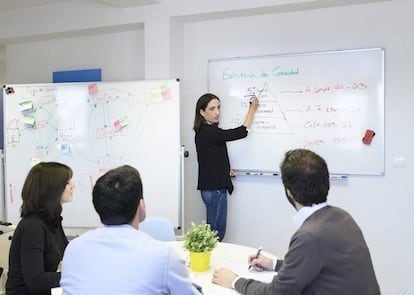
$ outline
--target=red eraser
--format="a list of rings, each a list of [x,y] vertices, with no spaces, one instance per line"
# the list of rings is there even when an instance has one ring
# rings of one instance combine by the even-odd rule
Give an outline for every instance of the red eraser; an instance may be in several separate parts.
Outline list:
[[[365,133],[365,135],[362,139],[363,143],[367,145],[371,144],[372,140],[375,135],[375,132],[373,130],[367,129]]]

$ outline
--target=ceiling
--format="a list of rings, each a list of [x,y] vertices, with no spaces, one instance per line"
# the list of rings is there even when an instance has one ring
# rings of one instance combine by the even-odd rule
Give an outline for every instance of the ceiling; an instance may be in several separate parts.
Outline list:
[[[75,1],[77,0],[6,0],[2,0],[0,3],[0,11],[21,9],[39,6],[48,5],[59,3]],[[84,0],[91,2],[96,2],[115,7],[125,8],[153,4],[160,3],[162,0]]]

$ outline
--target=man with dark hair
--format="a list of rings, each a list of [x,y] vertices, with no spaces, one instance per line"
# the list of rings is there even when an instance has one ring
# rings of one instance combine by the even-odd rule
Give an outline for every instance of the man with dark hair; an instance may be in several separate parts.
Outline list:
[[[298,228],[291,239],[288,252],[283,260],[273,260],[263,255],[248,257],[249,264],[258,271],[267,270],[274,270],[278,273],[269,284],[250,279],[242,278],[227,268],[223,268],[215,270],[212,281],[226,287],[232,287],[242,294],[271,294],[276,295],[283,294],[290,295],[294,294],[311,295],[315,294],[326,295],[379,295],[380,291],[375,274],[369,251],[360,228],[349,214],[342,209],[328,205],[326,201],[329,189],[329,174],[326,162],[319,155],[309,150],[298,149],[287,152],[280,167],[283,183],[287,198],[297,211],[294,220]]]
[[[144,220],[146,215],[141,178],[137,170],[130,166],[123,166],[109,171],[98,179],[93,189],[93,204],[104,226],[88,232],[70,242],[64,254],[62,265],[62,274],[61,285],[63,289],[63,294],[157,294],[200,294],[191,282],[184,262],[174,250],[164,243],[153,239],[143,232],[138,230],[140,222]]]

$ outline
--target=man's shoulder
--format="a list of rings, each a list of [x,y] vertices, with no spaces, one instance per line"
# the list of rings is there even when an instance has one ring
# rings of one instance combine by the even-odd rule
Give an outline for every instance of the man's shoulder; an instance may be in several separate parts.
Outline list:
[[[334,215],[345,215],[350,216],[350,214],[345,210],[339,207],[334,206],[330,205],[328,205],[320,209],[315,212],[311,216],[319,218],[322,217]]]
[[[96,243],[101,245],[110,246],[114,246],[117,244],[120,246],[133,246],[137,248],[143,247],[144,248],[151,249],[151,251],[165,252],[171,248],[164,242],[159,241],[152,238],[146,234],[138,230],[126,227],[116,227],[114,226],[109,228],[103,227],[98,228],[88,231],[77,237],[71,241],[72,247],[77,246]]]
[[[334,206],[328,205],[315,212],[305,220],[305,221],[296,233],[297,235],[310,234],[314,236],[325,236],[327,232],[334,232],[338,230],[344,230],[344,227],[349,228],[353,228],[357,226],[355,221],[349,213],[343,209]]]

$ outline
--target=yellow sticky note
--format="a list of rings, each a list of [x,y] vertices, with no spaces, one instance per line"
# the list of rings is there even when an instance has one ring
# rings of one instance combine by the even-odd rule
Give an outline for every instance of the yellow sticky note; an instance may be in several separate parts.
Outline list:
[[[120,122],[121,127],[123,127],[129,124],[129,117],[127,116],[125,116],[119,119],[119,124]]]
[[[30,115],[31,116],[25,116],[23,122],[24,120],[24,124],[31,125],[32,127],[35,123],[35,117]]]
[[[23,101],[19,103],[19,107],[20,111],[25,111],[33,109],[33,104],[31,100],[25,100],[27,101]]]
[[[40,163],[41,162],[42,162],[41,158],[35,157],[34,156],[31,160],[31,165],[32,167]]]

